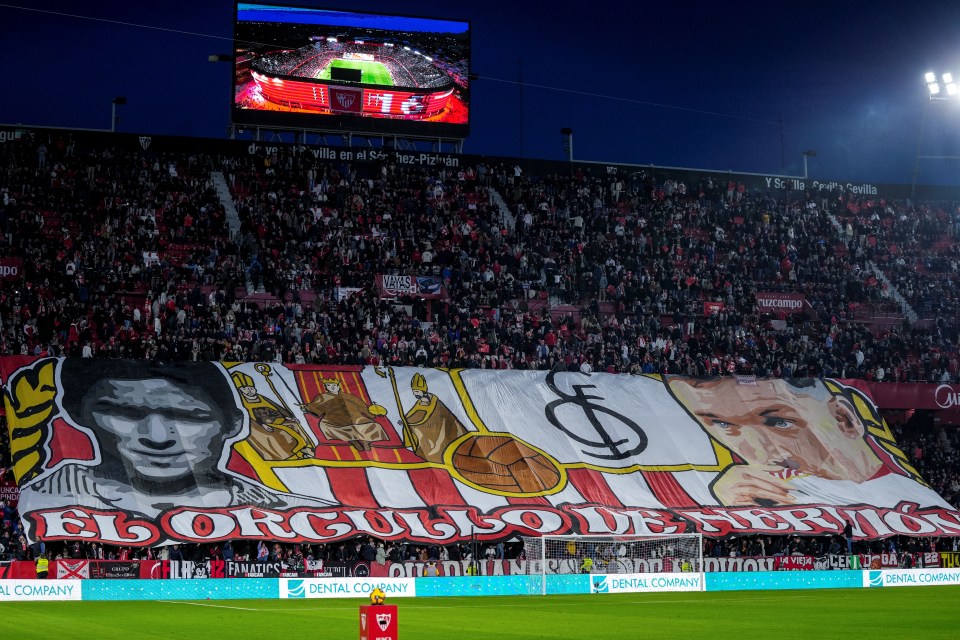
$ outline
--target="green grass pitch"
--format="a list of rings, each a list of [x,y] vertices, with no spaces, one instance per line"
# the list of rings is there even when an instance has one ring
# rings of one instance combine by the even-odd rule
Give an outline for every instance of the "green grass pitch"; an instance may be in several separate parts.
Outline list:
[[[335,59],[318,73],[316,77],[321,80],[331,80],[331,67],[361,70],[361,82],[365,84],[386,85],[392,86],[395,84],[388,70],[382,63],[369,61],[353,60]]]
[[[956,603],[960,595],[960,587],[943,587],[789,591],[451,598],[388,599],[388,603],[399,605],[400,640],[558,640],[707,639],[711,640],[764,638],[816,640],[848,638],[891,639],[920,638],[924,640],[958,638]],[[306,600],[243,600],[172,602],[12,602],[0,604],[0,637],[13,640],[44,639],[124,640],[191,639],[265,640],[275,638],[358,639],[358,606],[365,600]]]

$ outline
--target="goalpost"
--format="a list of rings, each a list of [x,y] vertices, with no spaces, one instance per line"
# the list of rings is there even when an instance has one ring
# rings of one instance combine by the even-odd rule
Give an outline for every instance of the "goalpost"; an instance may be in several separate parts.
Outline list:
[[[591,535],[566,535],[531,537],[523,537],[527,570],[531,578],[530,593],[549,594],[549,582],[556,582],[561,591],[564,578],[548,580],[548,576],[570,576],[587,573],[596,576],[616,575],[625,579],[614,582],[614,586],[636,584],[654,590],[704,590],[704,574],[702,533],[686,533],[682,534],[630,536]],[[592,591],[599,592],[610,590],[610,580],[602,579],[592,583]],[[637,579],[631,583],[630,575]]]

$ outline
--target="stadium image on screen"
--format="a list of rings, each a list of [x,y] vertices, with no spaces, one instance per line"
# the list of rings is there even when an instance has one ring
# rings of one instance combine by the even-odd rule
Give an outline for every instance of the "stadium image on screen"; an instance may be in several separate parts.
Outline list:
[[[235,81],[233,109],[234,121],[240,123],[360,130],[430,135],[465,136],[468,130],[469,26],[467,22],[270,5],[238,3],[235,30]]]

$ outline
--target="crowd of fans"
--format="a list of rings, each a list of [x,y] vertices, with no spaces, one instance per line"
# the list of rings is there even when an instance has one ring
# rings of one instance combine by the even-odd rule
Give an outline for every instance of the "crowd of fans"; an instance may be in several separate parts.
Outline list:
[[[109,139],[99,146],[79,146],[68,133],[13,140],[0,145],[0,262],[20,269],[0,283],[0,354],[393,365],[717,375],[864,378],[871,380],[957,382],[958,299],[953,292],[960,264],[954,238],[959,216],[952,206],[894,202],[842,193],[752,192],[731,180],[707,177],[692,185],[639,170],[530,176],[519,166],[487,161],[463,167],[401,165],[393,160],[350,165],[280,147],[271,155],[228,155],[118,150]],[[956,505],[960,489],[951,436],[942,444],[907,430],[900,434],[929,482]],[[398,273],[438,277],[445,287],[440,299],[380,298],[375,276]],[[802,293],[810,305],[800,314],[763,314],[756,307],[756,292]],[[232,237],[210,172],[223,172],[240,218],[240,232]],[[17,525],[4,526],[3,545],[16,548]],[[871,313],[896,317],[882,326],[871,322]],[[919,315],[913,322],[896,295]]]

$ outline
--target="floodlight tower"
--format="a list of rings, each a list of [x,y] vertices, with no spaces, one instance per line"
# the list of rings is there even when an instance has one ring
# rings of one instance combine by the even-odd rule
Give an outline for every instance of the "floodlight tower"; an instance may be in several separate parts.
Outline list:
[[[111,100],[111,126],[110,131],[115,133],[117,125],[119,122],[119,118],[117,114],[117,106],[121,106],[127,103],[126,97],[122,96],[117,96]]]
[[[928,89],[928,100],[925,104],[920,130],[914,167],[912,175],[910,198],[914,199],[921,158],[940,159],[949,159],[953,156],[920,156],[929,106],[934,101],[947,101],[956,100],[960,94],[960,87],[954,79],[952,72],[945,72],[939,75],[932,71],[927,71],[923,77]]]
[[[805,151],[802,153],[803,163],[803,178],[806,180],[808,177],[808,158],[817,156],[817,150],[810,149]]]

